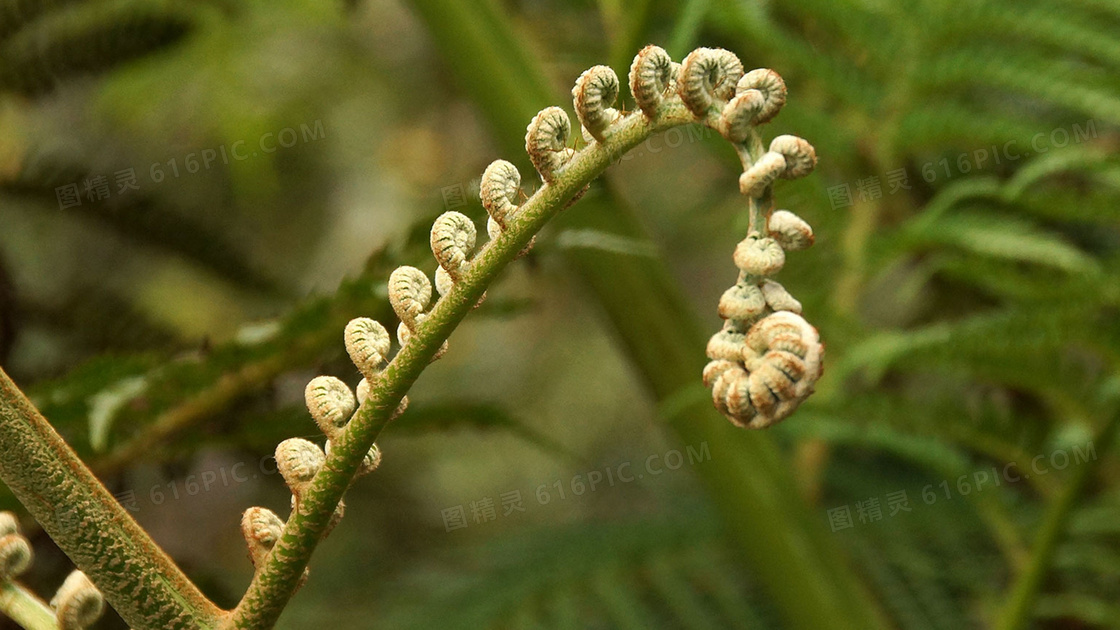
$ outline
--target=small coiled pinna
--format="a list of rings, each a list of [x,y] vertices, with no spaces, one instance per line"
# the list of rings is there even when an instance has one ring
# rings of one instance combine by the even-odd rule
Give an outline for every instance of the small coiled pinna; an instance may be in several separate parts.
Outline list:
[[[681,65],[677,81],[677,91],[683,102],[693,114],[707,124],[711,116],[718,116],[720,111],[735,95],[737,83],[744,74],[743,66],[736,55],[724,49],[699,48],[690,53]]]
[[[258,568],[262,566],[270,552],[282,535],[285,523],[271,510],[261,507],[252,507],[244,512],[241,522],[241,530],[247,545],[251,561],[254,567]]]
[[[463,272],[474,250],[477,236],[477,230],[473,222],[460,212],[448,211],[437,218],[433,225],[430,238],[432,251],[438,263],[452,280],[457,280]]]
[[[297,502],[311,484],[321,468],[325,460],[325,455],[322,449],[314,443],[302,438],[290,438],[281,442],[276,448],[275,455],[278,470],[285,481]]]
[[[613,70],[607,66],[598,65],[586,70],[578,79],[572,91],[577,116],[590,140],[604,141],[610,128],[621,116],[620,112],[612,107],[619,94],[619,79]]]
[[[794,179],[808,175],[814,168],[817,160],[814,148],[806,140],[790,135],[783,135],[774,138],[768,151],[740,176],[740,189],[743,194],[752,197],[759,197],[777,178]]]
[[[758,125],[767,123],[775,117],[786,103],[787,95],[787,88],[783,79],[778,73],[770,69],[755,69],[745,74],[739,81],[736,87],[736,94],[741,95],[751,93],[757,93],[761,99],[761,106],[754,119],[754,124]]]
[[[68,575],[50,603],[51,608],[54,609],[59,630],[84,630],[97,621],[104,612],[104,600],[102,595],[85,574],[80,571],[76,570]]]
[[[18,521],[11,512],[0,512],[0,581],[12,579],[24,573],[30,566],[33,560],[33,553],[29,541],[19,533]]]
[[[811,226],[795,214],[787,210],[779,210],[772,213],[768,222],[768,229],[771,237],[779,243],[783,249],[790,251],[799,251],[807,248],[814,243],[814,235]]]
[[[383,364],[387,362],[389,353],[391,349],[391,340],[389,334],[379,322],[369,318],[362,317],[351,320],[347,325],[344,332],[345,346],[351,360],[365,378],[371,381],[375,380]]]
[[[526,140],[526,151],[544,183],[552,183],[560,170],[575,156],[575,150],[567,146],[571,131],[571,124],[566,112],[558,107],[548,107],[538,113],[527,127]]]
[[[305,389],[305,403],[312,417],[328,439],[336,439],[346,426],[357,407],[357,401],[353,393],[345,383],[333,376],[318,376],[310,381]]]
[[[388,284],[388,295],[390,303],[401,322],[408,326],[411,330],[415,330],[418,319],[427,309],[432,297],[432,285],[427,275],[415,267],[407,266],[401,266],[394,270],[390,276]]]
[[[507,220],[518,209],[517,202],[521,184],[521,177],[517,168],[510,162],[503,160],[496,160],[487,167],[482,176],[480,186],[480,197],[483,205],[492,221],[504,229]]]
[[[629,72],[629,80],[631,92],[638,106],[647,117],[652,119],[656,117],[660,108],[666,97],[672,95],[676,88],[676,80],[681,66],[675,63],[664,49],[654,45],[648,45],[635,56]]]

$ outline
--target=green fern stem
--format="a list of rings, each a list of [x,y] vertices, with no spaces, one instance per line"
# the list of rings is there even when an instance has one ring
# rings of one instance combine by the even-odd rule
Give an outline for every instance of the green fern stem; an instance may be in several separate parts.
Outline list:
[[[653,121],[638,112],[619,123],[604,142],[591,144],[579,151],[551,183],[544,186],[522,205],[501,238],[488,243],[472,260],[469,268],[417,327],[412,337],[371,386],[370,394],[340,439],[333,443],[330,455],[287,522],[282,536],[257,572],[247,592],[224,626],[241,630],[264,630],[272,627],[299,584],[308,561],[358,467],[402,399],[456,327],[473,308],[500,272],[513,261],[539,230],[607,167],[656,132],[694,122],[692,114],[679,102],[667,101]]]
[[[9,618],[26,630],[57,630],[57,626],[54,613],[43,601],[18,583],[11,581],[1,581],[0,586],[0,613]]]
[[[1096,446],[1097,457],[1085,463],[1076,469],[1061,494],[1052,501],[1045,514],[1032,547],[1029,563],[1014,582],[995,626],[996,630],[1023,630],[1030,627],[1038,597],[1059,545],[1065,533],[1070,517],[1108,450],[1116,439],[1116,433],[1120,425],[1120,413],[1114,413],[1108,423],[1098,434],[1093,442]]]
[[[4,372],[0,369],[0,445],[0,478],[66,554],[94,583],[122,618],[133,627],[144,630],[203,630],[214,628],[222,612],[206,598],[119,504]]]
[[[749,222],[748,233],[766,236],[767,218],[773,205],[773,186],[768,186],[760,197],[748,196],[748,202]],[[734,145],[742,166],[743,172],[747,172],[754,163],[767,151],[757,127],[750,131],[749,136],[745,142]]]

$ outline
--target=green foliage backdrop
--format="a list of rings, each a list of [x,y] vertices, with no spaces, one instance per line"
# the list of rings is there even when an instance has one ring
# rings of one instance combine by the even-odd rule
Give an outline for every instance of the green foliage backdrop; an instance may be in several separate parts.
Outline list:
[[[284,508],[279,479],[259,464],[280,438],[316,432],[301,407],[302,385],[317,372],[357,380],[343,356],[341,329],[355,315],[393,321],[383,282],[397,264],[425,264],[430,220],[446,208],[484,217],[475,186],[484,166],[497,157],[523,162],[523,128],[538,108],[566,103],[570,82],[587,66],[607,62],[623,77],[634,51],[653,41],[679,58],[696,46],[722,46],[785,77],[792,99],[771,126],[812,140],[821,159],[815,175],[778,188],[777,200],[815,225],[817,245],[790,260],[783,278],[827,343],[826,369],[816,394],[793,418],[762,434],[733,431],[711,409],[698,379],[706,336],[717,329],[716,302],[732,278],[731,253],[746,227],[735,156],[717,139],[689,132],[655,138],[625,158],[543,234],[531,256],[511,269],[410,396],[415,406],[385,433],[385,466],[350,493],[350,514],[312,563],[312,576],[279,627],[664,628],[893,627],[911,629],[1120,628],[1120,469],[1112,452],[1120,394],[1120,4],[1112,0],[841,0],[633,2],[202,0],[0,0],[0,353],[5,368],[115,492],[135,498],[136,516],[220,605],[233,605],[250,574],[236,524],[250,503]],[[572,479],[705,443],[711,460],[574,496]],[[185,479],[230,471],[239,462],[252,478],[186,496]],[[470,505],[519,490],[527,510],[477,519]],[[44,548],[29,583],[58,584],[66,560]],[[448,532],[444,510],[463,505],[468,527]],[[804,597],[834,606],[806,611]],[[20,510],[5,489],[0,508]]]

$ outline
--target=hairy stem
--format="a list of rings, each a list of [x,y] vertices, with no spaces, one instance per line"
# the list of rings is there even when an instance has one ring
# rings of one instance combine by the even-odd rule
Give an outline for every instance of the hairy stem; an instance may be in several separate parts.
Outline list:
[[[0,477],[62,550],[94,583],[124,620],[139,630],[193,630],[213,628],[221,612],[194,585],[118,503],[4,372],[0,370],[0,454]]]
[[[471,261],[468,269],[418,326],[411,339],[372,384],[369,396],[349,424],[342,438],[332,445],[331,453],[287,522],[283,535],[255,576],[247,592],[229,620],[228,627],[249,630],[271,629],[296,589],[308,561],[357,468],[402,399],[447,338],[474,306],[499,273],[514,260],[535,234],[582,189],[622,155],[659,130],[692,122],[692,116],[680,103],[668,103],[655,122],[638,113],[632,114],[617,126],[605,142],[592,144],[579,151],[552,183],[544,186],[522,205],[501,238],[488,243]]]
[[[0,612],[21,626],[25,630],[57,630],[57,626],[54,613],[43,601],[18,583],[4,580],[0,585]]]

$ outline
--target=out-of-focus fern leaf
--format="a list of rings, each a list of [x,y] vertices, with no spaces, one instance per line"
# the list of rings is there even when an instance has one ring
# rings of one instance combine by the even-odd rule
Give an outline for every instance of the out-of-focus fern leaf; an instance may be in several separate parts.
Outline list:
[[[843,374],[859,368],[875,381],[892,367],[930,371],[942,370],[1027,388],[1069,401],[1086,394],[1100,368],[1093,360],[1073,355],[1068,352],[1075,343],[1099,344],[1099,334],[1081,309],[1056,305],[1047,312],[1011,310],[976,316],[954,323],[942,322],[914,331],[880,333],[872,336],[849,352],[836,368]]]
[[[980,255],[1052,267],[1074,274],[1091,274],[1100,270],[1094,259],[1060,237],[1025,220],[1009,215],[994,215],[990,213],[970,212],[942,216],[933,222],[921,222],[905,233],[905,240],[910,247],[952,246]]]
[[[825,179],[817,198],[802,198],[803,204],[841,212],[848,225],[838,273],[839,285],[864,299],[858,312],[829,323],[833,362],[816,398],[803,412],[802,423],[780,429],[796,439],[833,445],[824,483],[854,500],[887,492],[861,471],[922,472],[936,485],[956,472],[971,475],[989,460],[1022,464],[1038,453],[1052,452],[1064,429],[1088,426],[1101,405],[1095,389],[1120,364],[1120,331],[1117,326],[1120,183],[1113,138],[1120,120],[1120,6],[1112,0],[900,0],[896,2],[803,0],[769,3],[714,0],[706,25],[756,66],[771,66],[813,98],[838,131],[821,141]],[[862,524],[840,537],[861,540],[854,548],[901,628],[980,628],[993,617],[999,585],[1021,583],[1013,569],[1030,560],[1034,576],[1046,574],[1047,547],[1031,559],[1026,542],[1046,510],[1036,498],[1064,496],[1066,476],[1052,474],[931,506],[910,520]],[[1045,589],[1038,616],[1096,627],[1113,627],[1116,599],[1096,572],[1065,570],[1090,565],[1070,547]],[[902,172],[909,188],[869,192],[864,185]],[[1100,511],[1092,525],[1106,530],[1117,512]],[[988,393],[1007,402],[988,410],[982,402]],[[930,523],[925,529],[896,524]]]
[[[83,429],[88,423],[88,399],[126,377],[143,377],[148,382],[142,394],[127,405],[119,407],[111,419],[110,443],[127,440],[153,423],[169,422],[168,430],[181,421],[182,405],[189,405],[191,422],[221,412],[238,399],[266,389],[275,377],[289,370],[307,366],[341,355],[342,347],[338,332],[353,316],[368,315],[389,323],[395,321],[389,303],[370,289],[377,282],[381,282],[396,265],[397,259],[381,250],[372,256],[367,273],[343,282],[333,296],[310,300],[270,326],[258,325],[248,334],[214,347],[153,362],[150,356],[145,364],[151,369],[109,370],[95,361],[89,369],[36,385],[31,391],[41,410],[55,426],[70,431]],[[80,454],[88,454],[88,440],[70,440]],[[165,415],[175,410],[170,420]]]
[[[1075,620],[1093,627],[1113,629],[1120,628],[1120,606],[1116,605],[1115,601],[1107,601],[1092,595],[1069,593],[1044,595],[1038,601],[1035,611],[1036,618],[1055,620]]]
[[[186,2],[138,0],[106,0],[73,4],[48,12],[17,30],[0,43],[0,89],[34,95],[50,91],[65,77],[98,73],[129,60],[178,42],[200,24],[207,12],[202,5]]]
[[[251,289],[262,290],[276,290],[277,282],[253,267],[240,247],[224,233],[183,214],[176,209],[163,207],[149,195],[136,191],[130,196],[120,196],[76,208],[81,214],[139,243],[159,247],[183,256],[229,280]],[[57,187],[69,184],[80,184],[90,178],[91,174],[78,167],[59,167],[31,162],[15,179],[1,183],[4,192],[43,201],[43,207],[57,210]]]
[[[1055,578],[1063,587],[1060,592],[1050,592],[1040,597],[1035,613],[1036,617],[1046,619],[1069,619],[1104,628],[1120,628],[1120,608],[1116,603],[1120,598],[1120,555],[1117,551],[1120,540],[1120,505],[1114,492],[1098,497],[1079,508],[1072,514],[1067,538],[1057,549],[1054,559]],[[1084,454],[1092,458],[1095,452]]]
[[[838,529],[835,535],[847,545],[883,600],[900,628],[942,630],[979,629],[984,627],[982,611],[965,604],[1006,577],[1006,570],[991,532],[985,530],[982,514],[972,512],[980,493],[970,493],[971,500],[958,495],[948,499],[939,484],[945,477],[944,473],[923,474],[879,460],[876,466],[868,466],[865,456],[839,452],[829,481],[828,505],[847,504],[853,519],[852,528]],[[899,510],[885,499],[886,493],[905,492],[905,502]],[[1003,490],[990,485],[983,490],[993,499]],[[877,513],[871,502],[879,500]]]
[[[52,10],[74,3],[80,0],[0,0],[0,42],[25,25],[46,13]]]
[[[998,40],[1016,43],[1025,42],[1061,53],[1078,56],[1114,68],[1120,68],[1120,50],[1114,29],[1110,29],[1097,18],[1073,6],[1047,6],[1031,0],[1024,0],[1013,5],[1002,1],[984,0],[954,5],[955,18],[929,24],[940,35],[966,44],[981,39],[988,42]]]
[[[868,543],[860,541],[854,544],[857,560],[864,566],[890,610],[902,627],[912,630],[934,630],[933,620],[914,595],[905,581],[898,573],[888,558],[887,554]]]
[[[1116,168],[1117,162],[1097,147],[1074,147],[1054,152],[1024,164],[1007,183],[1002,193],[1004,199],[1010,201],[1021,199],[1031,187],[1049,177],[1071,171],[1091,172],[1103,168]],[[1096,135],[1095,121],[1090,121],[1091,125],[1087,124],[1080,132],[1088,138],[1090,134]]]
[[[393,434],[414,434],[449,431],[459,428],[468,428],[476,430],[498,430],[508,432],[517,436],[551,454],[562,456],[574,461],[581,461],[580,457],[548,436],[537,431],[514,416],[501,406],[473,401],[452,401],[444,403],[435,403],[420,405],[409,409],[393,423]]]
[[[925,103],[922,107],[907,111],[898,122],[897,135],[900,150],[920,151],[943,148],[947,146],[961,146],[973,151],[980,150],[989,151],[983,162],[988,166],[995,166],[997,153],[1006,147],[1009,154],[1012,147],[1027,146],[1031,138],[1039,132],[1040,121],[1011,116],[1006,113],[950,101]],[[1005,143],[1014,139],[1017,144],[1008,147]],[[1007,158],[1003,155],[1000,160],[1006,165]]]
[[[769,611],[737,567],[724,560],[727,552],[718,529],[701,508],[687,518],[609,523],[590,523],[551,528],[486,543],[466,557],[454,561],[470,571],[413,576],[409,591],[426,593],[421,600],[407,594],[397,599],[386,624],[402,628],[499,628],[516,626],[515,621],[529,617],[549,620],[548,627],[611,628],[741,628],[745,629],[776,628]],[[534,609],[527,614],[526,603]]]
[[[1120,123],[1120,95],[1112,74],[1102,69],[1093,69],[1028,49],[1013,51],[1003,46],[979,45],[958,48],[936,60],[923,77],[923,88],[932,92],[945,89],[980,86],[1005,90],[1010,94],[1019,94],[1114,124]]]
[[[898,431],[885,422],[880,421],[858,424],[810,413],[798,423],[786,430],[793,435],[821,439],[831,444],[861,447],[892,454],[929,469],[932,473],[955,476],[963,471],[967,472],[969,459],[957,449],[939,440]]]
[[[942,254],[930,263],[941,276],[972,286],[995,298],[1013,300],[1026,304],[1031,303],[1039,304],[1062,299],[1074,293],[1090,294],[1103,290],[1108,278],[1107,274],[1096,273],[1080,275],[1041,266],[1025,266],[1014,260],[989,258],[969,255]]]

